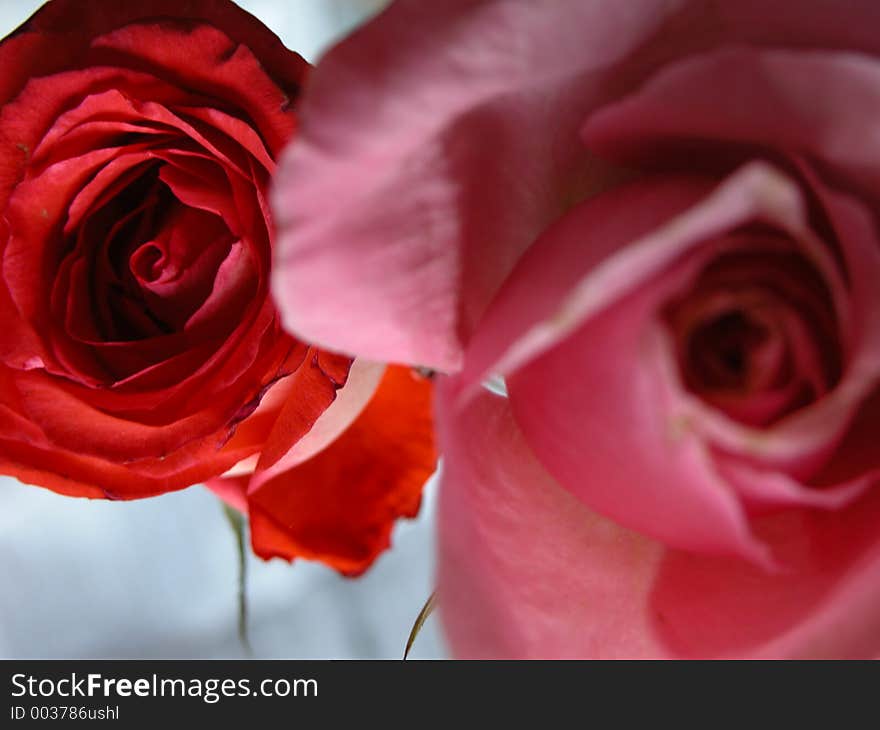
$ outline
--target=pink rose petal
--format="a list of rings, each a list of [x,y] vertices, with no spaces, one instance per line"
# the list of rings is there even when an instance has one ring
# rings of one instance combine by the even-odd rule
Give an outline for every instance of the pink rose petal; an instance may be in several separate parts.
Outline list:
[[[508,401],[484,392],[461,408],[454,407],[455,384],[447,382],[440,387],[438,410],[442,451],[446,454],[441,492],[439,590],[441,615],[453,653],[460,658],[665,658],[688,657],[812,658],[831,657],[871,658],[880,647],[880,494],[861,501],[842,514],[795,511],[758,522],[758,529],[783,565],[782,572],[766,572],[740,560],[674,552],[596,515],[554,482],[538,463],[512,417]]]

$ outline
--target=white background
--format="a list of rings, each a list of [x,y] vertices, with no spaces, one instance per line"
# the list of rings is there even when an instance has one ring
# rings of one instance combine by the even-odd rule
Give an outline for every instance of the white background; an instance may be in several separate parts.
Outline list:
[[[236,556],[233,537],[215,498],[201,487],[138,502],[115,503],[65,498],[0,476],[0,657],[243,657],[236,633]],[[384,554],[365,577],[350,581],[319,565],[249,559],[250,639],[257,657],[298,658],[399,657],[413,620],[433,585],[433,490],[429,489],[421,517],[396,527],[392,550]],[[242,0],[239,4],[262,19],[290,47],[314,62],[323,48],[380,4],[379,0]],[[41,4],[33,0],[0,0],[0,37],[15,28]],[[436,618],[431,618],[419,637],[412,657],[441,657],[445,654]]]

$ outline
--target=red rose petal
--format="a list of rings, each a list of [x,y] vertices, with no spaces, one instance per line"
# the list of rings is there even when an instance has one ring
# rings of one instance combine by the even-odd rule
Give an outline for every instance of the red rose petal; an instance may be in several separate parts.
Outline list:
[[[355,422],[324,450],[297,466],[276,476],[248,494],[253,546],[256,553],[262,557],[303,558],[319,560],[348,575],[356,575],[364,571],[389,544],[391,529],[397,517],[414,517],[419,508],[422,487],[436,466],[436,454],[433,442],[430,382],[416,377],[407,367],[389,367],[375,395]]]

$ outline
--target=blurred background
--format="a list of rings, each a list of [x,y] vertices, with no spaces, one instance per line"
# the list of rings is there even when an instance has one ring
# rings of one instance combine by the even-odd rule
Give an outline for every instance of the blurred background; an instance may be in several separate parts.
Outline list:
[[[0,658],[201,658],[246,656],[237,636],[237,556],[234,537],[217,499],[201,487],[138,502],[118,503],[71,499],[0,476]],[[434,487],[429,484],[420,518],[397,525],[392,546],[364,577],[350,581],[317,564],[248,559],[248,593],[250,638],[256,658],[400,658],[415,616],[432,590]],[[384,0],[241,0],[237,3],[261,19],[290,47],[314,62],[329,45],[384,5]],[[6,36],[42,4],[36,0],[0,0],[0,36]],[[436,617],[426,623],[410,656],[414,658],[442,658],[446,654]]]

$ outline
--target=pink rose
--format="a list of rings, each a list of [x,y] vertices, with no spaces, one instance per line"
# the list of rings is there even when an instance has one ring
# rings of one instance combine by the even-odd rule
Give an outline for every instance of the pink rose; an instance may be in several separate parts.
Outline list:
[[[438,428],[445,461],[441,496],[439,589],[443,618],[453,651],[460,657],[866,657],[880,654],[880,242],[875,213],[880,195],[880,33],[872,0],[763,3],[752,0],[463,2],[400,2],[332,51],[316,71],[302,110],[302,134],[287,154],[274,197],[282,229],[273,281],[287,326],[309,341],[375,359],[413,361],[455,373],[438,388]],[[482,390],[479,383],[495,373],[507,378],[508,399]],[[332,305],[311,310],[307,302],[332,286]]]

